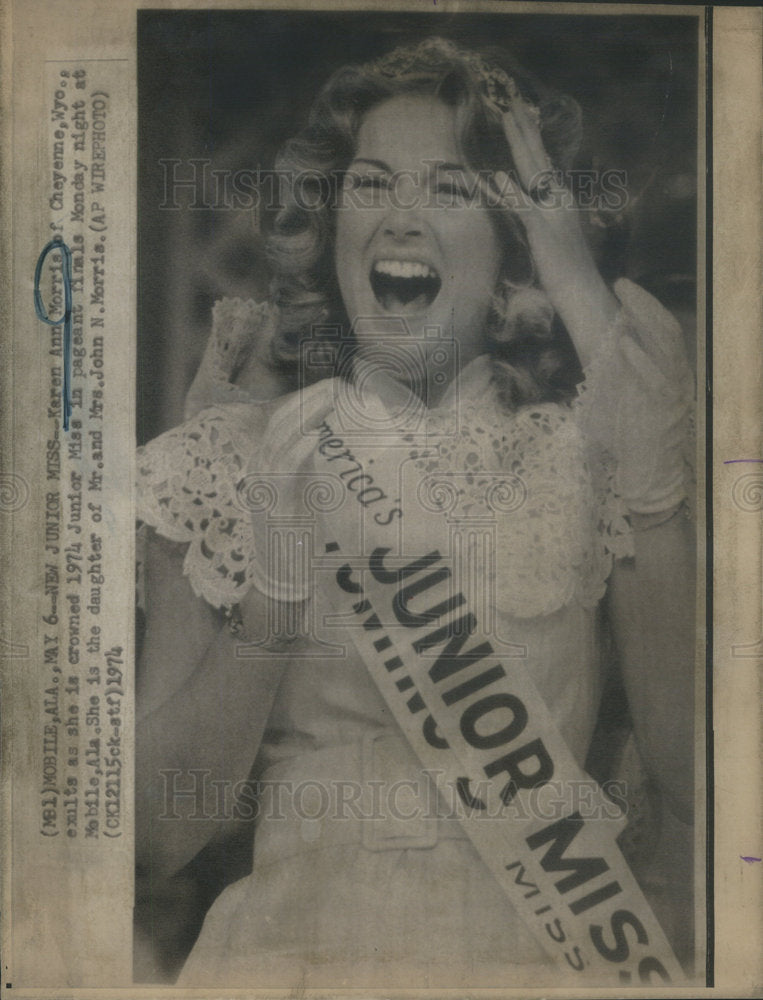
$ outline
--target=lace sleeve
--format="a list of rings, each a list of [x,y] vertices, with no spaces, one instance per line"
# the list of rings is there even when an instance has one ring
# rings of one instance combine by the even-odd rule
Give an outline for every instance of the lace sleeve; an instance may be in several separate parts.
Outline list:
[[[621,306],[610,337],[589,366],[575,406],[576,419],[587,439],[600,484],[605,481],[613,525],[628,512],[651,514],[679,505],[691,492],[692,467],[691,420],[694,391],[679,324],[652,296],[624,278],[613,286]]]
[[[208,408],[192,420],[160,436],[138,450],[137,517],[167,539],[188,544],[183,567],[195,593],[216,608],[229,606],[239,602],[251,585],[255,550],[250,518],[238,496],[238,489],[255,443],[261,438],[269,415],[268,407],[263,404],[232,404]]]

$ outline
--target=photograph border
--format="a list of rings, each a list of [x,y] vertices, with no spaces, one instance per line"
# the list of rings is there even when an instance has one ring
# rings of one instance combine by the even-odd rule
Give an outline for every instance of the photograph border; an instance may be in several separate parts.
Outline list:
[[[33,270],[48,226],[44,142],[48,69],[52,62],[122,62],[116,78],[123,90],[114,106],[124,132],[116,142],[114,227],[125,236],[112,259],[113,318],[119,344],[112,357],[116,397],[108,417],[113,433],[108,445],[117,456],[135,429],[135,291],[137,284],[135,217],[136,2],[85,0],[93,19],[75,24],[51,0],[7,0],[0,7],[3,142],[0,211],[5,254],[0,255],[0,285],[11,322],[2,335],[0,385],[4,401],[0,432],[3,461],[0,536],[11,571],[0,587],[4,708],[2,723],[2,897],[3,991],[8,997],[91,996],[200,996],[203,992],[125,982],[124,927],[131,926],[132,778],[129,770],[124,782],[125,838],[112,859],[99,858],[92,872],[82,857],[40,865],[40,848],[33,845],[26,785],[34,779],[41,752],[31,706],[39,701],[39,684],[30,667],[41,658],[40,517],[45,505],[44,468],[39,449],[51,425],[39,419],[48,395],[43,340],[48,335],[30,309]],[[697,563],[703,585],[698,586],[697,689],[695,757],[697,802],[703,801],[704,819],[696,818],[695,839],[704,846],[706,990],[678,987],[670,995],[758,996],[763,982],[763,959],[753,943],[763,929],[760,899],[761,807],[756,797],[761,775],[760,665],[763,654],[761,611],[761,480],[745,507],[736,500],[728,476],[738,461],[760,462],[762,405],[758,391],[761,363],[761,183],[759,172],[763,11],[756,7],[684,6],[649,3],[491,3],[478,0],[468,10],[595,14],[631,12],[697,17],[700,37],[698,163],[698,187],[697,322],[705,340],[698,345],[697,400],[698,481]],[[123,575],[135,556],[133,541],[116,544],[108,572],[117,581],[106,612],[128,651],[134,649],[134,627],[124,609],[132,604],[131,580]],[[269,3],[229,3],[224,9],[376,9],[376,1],[310,3],[273,0]],[[128,485],[126,497],[114,500],[114,518],[123,533],[135,510]],[[135,468],[131,461],[113,475],[110,496],[120,497]],[[225,996],[288,995],[288,991],[224,989]],[[383,5],[386,12],[421,10],[421,4],[397,1]],[[133,733],[133,707],[129,691],[124,715],[126,732]],[[527,989],[473,991],[477,994],[528,996]],[[464,11],[463,3],[437,0],[437,9]],[[541,990],[542,995],[585,996],[587,991]],[[631,989],[622,996],[659,996],[660,990]],[[739,78],[752,82],[744,102],[739,100]],[[743,211],[733,201],[739,189],[750,194]],[[79,953],[89,934],[93,947],[90,958]],[[357,995],[360,990],[331,990],[323,995]],[[27,489],[29,498],[19,507],[18,490]],[[385,990],[387,996],[413,995],[411,991]],[[169,2],[152,4],[151,9],[173,10]],[[209,9],[189,0],[184,9]]]

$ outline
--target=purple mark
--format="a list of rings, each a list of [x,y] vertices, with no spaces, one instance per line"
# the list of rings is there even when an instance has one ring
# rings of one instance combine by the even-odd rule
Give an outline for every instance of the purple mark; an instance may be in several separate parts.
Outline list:
[[[751,864],[755,862],[761,862],[763,859],[759,857],[749,856],[740,856],[741,860],[745,861],[746,863]]]
[[[763,463],[763,459],[737,459],[735,460],[727,460],[722,463],[724,464],[747,463]]]

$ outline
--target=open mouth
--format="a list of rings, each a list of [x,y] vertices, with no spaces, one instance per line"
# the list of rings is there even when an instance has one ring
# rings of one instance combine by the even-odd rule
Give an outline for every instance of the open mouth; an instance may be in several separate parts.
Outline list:
[[[370,281],[373,292],[378,302],[385,311],[400,314],[412,314],[430,306],[439,293],[442,283],[437,271],[427,263],[418,261],[383,259],[374,263],[370,275]]]

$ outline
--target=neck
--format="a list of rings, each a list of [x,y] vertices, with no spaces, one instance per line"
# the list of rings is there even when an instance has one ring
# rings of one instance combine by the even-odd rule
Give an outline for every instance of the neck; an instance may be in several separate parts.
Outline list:
[[[385,401],[393,401],[398,396],[402,399],[410,393],[419,398],[425,406],[432,408],[439,405],[463,370],[482,353],[475,348],[464,355],[455,340],[433,340],[422,343],[409,344],[404,342],[390,346],[388,353],[381,358],[373,351],[364,351],[362,347],[357,352],[356,365],[365,366],[373,379],[374,388]]]

